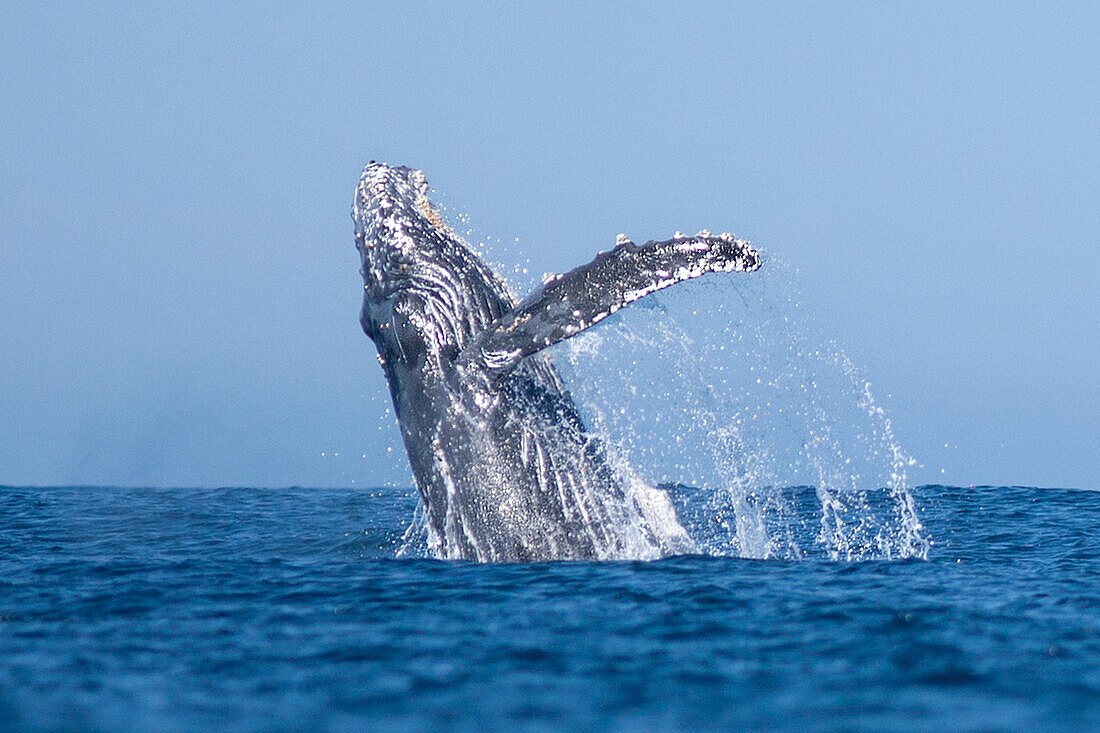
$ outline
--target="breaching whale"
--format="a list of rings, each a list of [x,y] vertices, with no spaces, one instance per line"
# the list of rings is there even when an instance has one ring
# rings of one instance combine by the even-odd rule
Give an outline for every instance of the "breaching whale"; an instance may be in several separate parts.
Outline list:
[[[707,232],[636,245],[621,234],[614,248],[566,274],[550,277],[523,301],[444,222],[428,198],[428,185],[421,171],[372,162],[365,167],[355,194],[352,214],[364,285],[361,326],[376,345],[427,521],[429,549],[435,557],[489,561],[527,561],[565,559],[645,559],[693,551],[692,542],[679,522],[667,492],[647,484],[599,438],[590,433],[546,350],[648,294],[706,273],[756,270],[760,259],[746,241]]]

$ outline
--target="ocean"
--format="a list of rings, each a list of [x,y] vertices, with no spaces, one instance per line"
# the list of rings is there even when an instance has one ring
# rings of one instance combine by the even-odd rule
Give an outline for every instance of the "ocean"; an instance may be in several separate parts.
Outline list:
[[[0,731],[584,730],[934,731],[1100,731],[1100,491],[1063,489],[923,486],[911,491],[929,544],[926,559],[838,559],[814,550],[814,532],[799,540],[800,552],[760,559],[696,554],[649,562],[563,562],[485,565],[428,559],[405,537],[417,501],[412,490],[302,489],[0,488]]]

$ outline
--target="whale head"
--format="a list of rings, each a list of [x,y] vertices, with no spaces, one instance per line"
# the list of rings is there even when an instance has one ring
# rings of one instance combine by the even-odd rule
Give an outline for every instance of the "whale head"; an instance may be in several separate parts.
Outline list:
[[[428,199],[428,183],[421,171],[372,161],[365,167],[356,190],[352,213],[355,224],[356,245],[361,255],[364,286],[368,296],[377,302],[390,298],[426,270],[432,270],[431,263],[439,261],[454,244],[455,235],[443,221]]]
[[[371,161],[365,168],[355,192],[352,214],[364,285],[362,321],[366,333],[377,340],[387,328],[399,326],[404,338],[430,342],[441,352],[463,347],[471,336],[510,308],[516,300],[504,281],[485,264],[457,233],[448,226],[428,199],[429,186],[421,170]]]

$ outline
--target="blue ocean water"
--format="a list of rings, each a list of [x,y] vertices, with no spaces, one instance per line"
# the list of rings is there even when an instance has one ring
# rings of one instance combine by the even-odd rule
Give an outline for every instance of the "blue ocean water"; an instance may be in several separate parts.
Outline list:
[[[747,560],[732,557],[686,556],[652,562],[562,563],[491,565],[395,558],[416,503],[412,492],[395,490],[0,488],[0,730],[467,730],[506,729],[633,730],[1100,730],[1100,491],[1055,489],[927,486],[913,490],[931,545],[927,560],[839,562],[809,552],[800,559]]]

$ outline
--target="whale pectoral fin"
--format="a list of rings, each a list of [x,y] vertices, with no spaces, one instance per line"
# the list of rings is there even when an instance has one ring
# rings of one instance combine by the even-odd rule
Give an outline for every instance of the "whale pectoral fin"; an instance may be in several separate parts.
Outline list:
[[[460,358],[484,370],[494,379],[506,375],[523,358],[581,332],[625,306],[649,294],[683,281],[714,272],[752,271],[759,267],[758,255],[748,242],[726,234],[715,236],[705,231],[693,236],[680,236],[664,241],[650,241],[639,247],[621,235],[614,249],[601,253],[591,262],[562,275],[552,277],[544,285],[482,332],[464,351]]]

